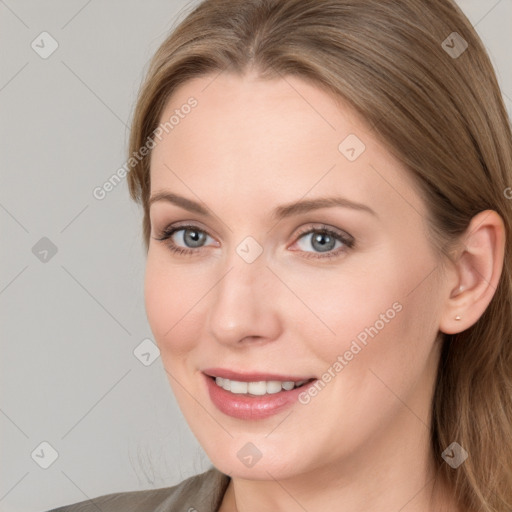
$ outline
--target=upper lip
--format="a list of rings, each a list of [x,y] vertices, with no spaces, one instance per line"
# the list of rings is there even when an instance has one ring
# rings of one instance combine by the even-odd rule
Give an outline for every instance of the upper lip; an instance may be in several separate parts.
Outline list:
[[[233,371],[228,369],[218,368],[208,368],[201,371],[209,377],[219,377],[231,380],[243,382],[274,381],[291,381],[296,382],[314,379],[314,377],[308,376],[285,375],[274,373],[252,372],[244,372],[242,373]]]

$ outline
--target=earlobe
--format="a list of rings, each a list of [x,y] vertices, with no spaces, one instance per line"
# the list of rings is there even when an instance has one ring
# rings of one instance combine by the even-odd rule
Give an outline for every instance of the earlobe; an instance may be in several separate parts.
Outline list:
[[[451,282],[451,288],[447,290],[447,297],[440,321],[439,331],[448,334],[453,334],[463,331],[475,324],[485,311],[493,297],[499,282],[503,267],[505,244],[505,230],[503,221],[500,215],[493,210],[485,210],[474,216],[462,238],[462,247],[456,260],[454,269],[456,285]]]

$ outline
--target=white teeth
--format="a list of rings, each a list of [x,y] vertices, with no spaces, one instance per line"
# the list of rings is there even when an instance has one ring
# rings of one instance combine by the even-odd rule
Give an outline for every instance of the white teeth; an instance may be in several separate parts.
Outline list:
[[[248,393],[255,395],[259,395],[260,396],[266,394],[267,390],[267,386],[265,381],[260,381],[258,382],[252,382],[248,383]]]
[[[282,388],[286,390],[290,390],[294,388],[295,387],[295,383],[292,381],[286,381],[282,383]]]
[[[279,381],[268,381],[266,385],[267,391],[267,393],[271,394],[279,392],[282,390],[281,382]]]
[[[230,391],[233,393],[238,394],[246,394],[248,390],[248,382],[231,381]]]
[[[284,390],[288,391],[300,386],[307,382],[307,380],[302,380],[297,382],[289,381],[267,381],[247,382],[235,381],[219,377],[215,377],[216,384],[220,387],[235,394],[248,394],[260,396],[267,394],[273,394]]]

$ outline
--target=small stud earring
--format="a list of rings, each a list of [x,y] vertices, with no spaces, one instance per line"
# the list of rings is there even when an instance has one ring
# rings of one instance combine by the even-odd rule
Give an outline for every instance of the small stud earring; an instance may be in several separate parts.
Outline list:
[[[457,315],[455,318],[456,322],[457,321],[461,320],[461,316]]]

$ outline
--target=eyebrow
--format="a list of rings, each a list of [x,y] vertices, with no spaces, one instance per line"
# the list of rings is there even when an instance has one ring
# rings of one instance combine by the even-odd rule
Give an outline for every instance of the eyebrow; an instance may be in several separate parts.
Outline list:
[[[313,210],[331,207],[340,207],[349,208],[369,213],[374,216],[378,217],[375,211],[365,204],[355,202],[343,197],[320,197],[315,199],[301,200],[283,205],[274,209],[271,216],[274,219],[280,220],[295,215],[306,213]],[[195,213],[208,217],[212,217],[209,209],[197,202],[174,193],[164,191],[160,191],[151,196],[148,203],[148,208],[154,203],[158,201],[165,201],[171,203],[189,211]]]

